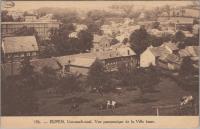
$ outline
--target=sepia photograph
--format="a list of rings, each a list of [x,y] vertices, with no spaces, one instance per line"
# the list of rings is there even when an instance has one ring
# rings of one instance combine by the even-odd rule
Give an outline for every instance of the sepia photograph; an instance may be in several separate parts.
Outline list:
[[[2,1],[1,8],[1,115],[4,116],[156,116],[199,116],[199,37],[200,1],[189,0],[187,1]]]

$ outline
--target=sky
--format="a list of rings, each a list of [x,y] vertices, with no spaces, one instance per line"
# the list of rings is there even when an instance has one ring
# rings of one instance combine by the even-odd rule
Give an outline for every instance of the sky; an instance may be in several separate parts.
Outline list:
[[[53,7],[68,8],[72,8],[84,10],[99,9],[108,9],[109,6],[114,5],[130,4],[134,4],[136,9],[140,9],[142,8],[147,9],[159,6],[162,6],[167,4],[171,6],[182,6],[187,5],[193,3],[190,1],[15,1],[15,7],[11,8],[8,9],[11,10],[21,10],[23,11],[28,10],[32,10],[37,9],[43,7]],[[3,4],[2,5],[3,7]]]

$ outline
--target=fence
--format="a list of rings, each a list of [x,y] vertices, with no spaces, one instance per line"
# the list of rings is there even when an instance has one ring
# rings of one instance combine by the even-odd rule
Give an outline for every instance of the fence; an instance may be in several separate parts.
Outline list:
[[[152,106],[153,109],[155,109],[156,115],[159,116],[160,116],[160,114],[161,110],[166,109],[176,109],[174,110],[178,112],[175,113],[178,113],[180,115],[184,115],[186,113],[185,110],[183,109],[188,109],[186,111],[189,111],[189,115],[198,115],[198,108],[196,104],[192,105],[189,105],[184,107],[180,107],[180,105],[168,105],[156,106]]]

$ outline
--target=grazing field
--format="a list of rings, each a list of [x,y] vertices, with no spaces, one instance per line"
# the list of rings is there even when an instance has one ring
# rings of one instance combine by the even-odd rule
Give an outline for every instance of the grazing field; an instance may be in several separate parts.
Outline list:
[[[38,103],[40,104],[39,109],[38,115],[52,116],[56,115],[58,116],[79,115],[83,116],[100,115],[134,115],[138,116],[149,115],[156,115],[156,109],[152,108],[152,106],[159,106],[178,105],[182,96],[191,95],[198,97],[190,91],[186,91],[176,84],[176,82],[169,78],[160,77],[162,78],[158,85],[156,85],[154,90],[145,93],[142,100],[140,98],[140,91],[137,89],[124,88],[121,95],[114,93],[104,93],[102,97],[99,93],[92,93],[88,90],[83,92],[71,93],[63,95],[55,94],[57,93],[48,94],[46,90],[38,91],[36,94],[39,99]],[[186,115],[190,115],[185,112],[181,114],[178,108],[168,108],[164,109],[159,109],[159,115]],[[117,102],[116,109],[113,111],[110,109],[103,108],[105,109],[100,110],[99,107],[102,103],[105,107],[107,100],[113,100]],[[79,104],[78,110],[69,110],[74,102]]]

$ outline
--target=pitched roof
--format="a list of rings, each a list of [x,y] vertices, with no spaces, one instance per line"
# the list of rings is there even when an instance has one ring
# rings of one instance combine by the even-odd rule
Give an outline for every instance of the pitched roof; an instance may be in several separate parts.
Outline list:
[[[70,65],[75,66],[88,67],[89,67],[95,62],[96,58],[91,58],[79,57],[75,57],[73,61],[70,62]]]
[[[162,45],[161,47],[157,47],[149,48],[149,49],[155,57],[162,57],[160,56],[164,57],[168,55],[169,54],[171,53],[164,47]]]
[[[188,46],[185,48],[191,55],[192,56],[199,56],[199,49],[200,47],[198,46]]]
[[[54,70],[58,70],[62,67],[61,66],[55,58],[43,58],[45,59],[41,59],[31,60],[31,64],[34,68],[34,71],[38,72],[42,72],[41,71],[44,67],[48,67],[54,69]]]
[[[199,55],[199,49],[200,47],[198,46],[186,46],[185,49],[181,49],[179,52],[179,55],[182,57],[190,56],[194,57],[198,57]]]
[[[120,47],[116,49],[107,50],[109,51],[100,52],[96,53],[97,58],[100,59],[106,59],[119,57],[132,56],[137,54],[129,47]]]
[[[159,59],[166,62],[171,63],[181,64],[182,62],[182,58],[181,58],[174,54],[168,54],[167,56],[163,57],[159,57]]]
[[[171,49],[172,50],[178,50],[178,48],[176,44],[171,42],[170,42],[163,43],[163,46],[165,46]]]
[[[35,37],[33,36],[20,36],[18,37],[6,37],[3,39],[2,46],[4,53],[14,53],[23,52],[38,51],[38,45]]]
[[[96,35],[95,33],[93,40],[93,42],[98,43],[111,42],[112,38],[106,35],[100,36],[102,35]]]

